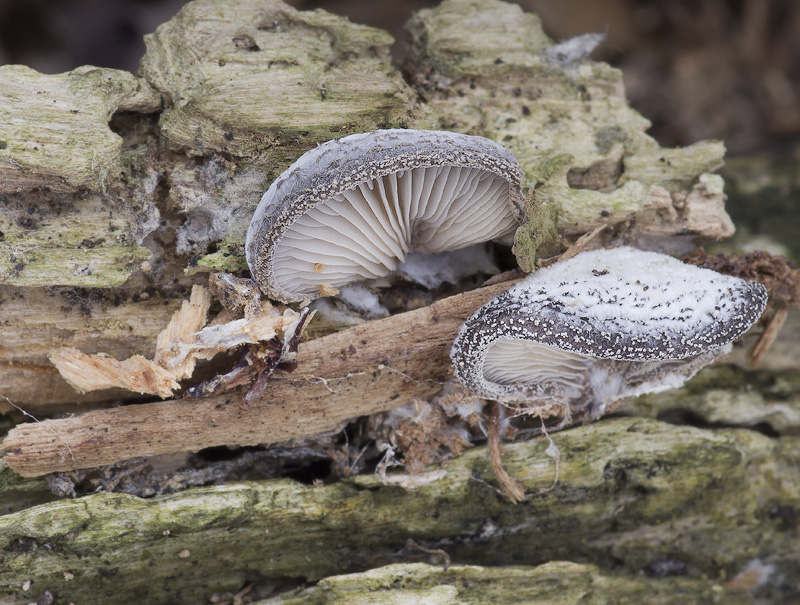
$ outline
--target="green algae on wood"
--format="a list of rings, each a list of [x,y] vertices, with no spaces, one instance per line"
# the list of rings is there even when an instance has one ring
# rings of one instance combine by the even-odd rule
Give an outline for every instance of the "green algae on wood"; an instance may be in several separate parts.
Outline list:
[[[66,600],[83,601],[100,592],[107,603],[128,602],[133,598],[153,603],[204,600],[214,592],[237,591],[247,582],[286,579],[315,582],[325,577],[367,568],[396,555],[410,538],[427,549],[445,549],[455,564],[536,565],[555,559],[581,560],[634,577],[649,564],[667,557],[679,561],[691,576],[730,577],[752,560],[767,556],[779,574],[790,574],[796,548],[794,530],[769,512],[800,507],[800,472],[795,462],[800,450],[797,438],[774,440],[749,431],[708,431],[640,419],[615,419],[552,435],[561,457],[559,482],[549,491],[555,473],[545,440],[506,444],[505,468],[530,492],[524,503],[512,507],[497,488],[484,447],[476,448],[440,466],[444,476],[409,493],[396,485],[383,485],[375,476],[360,476],[323,487],[306,486],[286,480],[245,483],[195,489],[149,500],[118,494],[100,494],[45,504],[0,518],[0,546],[4,559],[0,580],[3,593],[18,600],[25,597],[20,587],[29,578],[35,590],[50,589]]]
[[[681,594],[681,603],[703,605],[714,603],[750,603],[747,595],[734,593],[711,581],[684,577],[655,579],[644,576],[623,576],[604,573],[595,566],[564,561],[556,561],[533,567],[513,566],[499,567],[453,566],[446,569],[422,563],[393,564],[361,573],[329,577],[301,593],[277,597],[263,601],[261,605],[303,605],[346,604],[350,605],[384,603],[415,605],[419,603],[469,605],[535,603],[539,605],[576,605],[586,603],[626,602],[670,605],[675,602],[676,594]]]
[[[4,461],[0,459],[0,515],[12,513],[55,499],[45,478],[24,478],[12,471]]]
[[[109,123],[113,113],[127,111],[150,113],[158,111],[161,105],[160,95],[144,81],[125,71],[84,66],[63,74],[45,75],[21,65],[0,66],[0,123],[2,127],[0,154],[0,192],[17,192],[40,188],[62,193],[85,189],[99,191],[117,161],[122,145],[122,138],[111,130]]]
[[[2,127],[0,151],[0,283],[22,286],[66,285],[108,287],[122,284],[150,255],[150,251],[138,245],[148,230],[140,228],[133,206],[126,203],[127,190],[113,196],[121,172],[131,168],[122,137],[113,131],[109,124],[118,112],[153,113],[161,107],[160,95],[142,80],[126,72],[85,66],[63,74],[45,75],[23,66],[2,66],[0,70],[0,120]],[[153,209],[144,209],[144,215],[153,213]]]
[[[744,369],[731,366],[712,366],[703,370],[681,387],[664,392],[645,395],[624,403],[619,410],[624,413],[639,416],[670,419],[679,421],[688,416],[713,426],[731,426],[757,429],[771,434],[788,435],[800,435],[800,374],[794,369],[784,371],[774,370]]]
[[[722,205],[722,193],[689,197],[701,174],[720,167],[725,148],[718,142],[702,142],[684,149],[664,150],[645,133],[650,123],[627,105],[620,71],[600,62],[580,61],[567,65],[549,60],[546,51],[554,46],[543,32],[537,16],[523,12],[519,6],[494,0],[447,0],[435,8],[419,11],[409,24],[412,42],[412,58],[408,65],[418,92],[445,128],[471,134],[480,134],[501,142],[514,152],[526,172],[528,186],[534,189],[546,216],[537,216],[537,207],[530,208],[534,215],[519,229],[517,254],[521,267],[535,268],[537,254],[531,250],[533,241],[552,246],[552,238],[543,238],[535,232],[545,226],[555,207],[558,233],[574,238],[605,224],[609,227],[600,239],[607,244],[623,242],[666,252],[683,252],[700,242],[728,237],[733,229]],[[567,163],[552,175],[540,169],[556,160],[559,165]],[[697,221],[685,218],[692,213]]]
[[[170,199],[187,219],[179,231],[179,252],[204,253],[208,245],[226,237],[234,245],[241,245],[254,208],[271,181],[307,150],[324,141],[353,133],[378,129],[414,126],[420,113],[415,96],[391,61],[389,48],[393,40],[386,31],[352,23],[345,18],[322,11],[299,11],[280,1],[234,0],[223,5],[209,0],[199,0],[185,5],[178,15],[146,37],[147,52],[140,64],[140,72],[167,100],[158,126],[166,146],[189,157],[177,160],[169,171]],[[233,268],[231,263],[207,257],[187,269],[191,273],[202,269]]]
[[[140,65],[140,73],[165,96],[167,105],[159,125],[168,146],[197,156],[220,152],[242,159],[275,160],[277,152],[294,154],[317,143],[347,133],[384,127],[407,120],[412,98],[398,71],[391,65],[389,51],[393,38],[382,30],[351,23],[345,18],[322,11],[299,11],[280,1],[239,0],[221,5],[210,0],[198,0],[184,6],[178,15],[144,38],[148,49]]]
[[[0,232],[4,233],[0,246],[0,283],[16,286],[65,286],[110,287],[121,285],[152,255],[149,249],[137,245],[131,235],[130,222],[100,194],[88,193],[81,195],[56,194],[42,191],[4,196],[5,203],[0,214]]]

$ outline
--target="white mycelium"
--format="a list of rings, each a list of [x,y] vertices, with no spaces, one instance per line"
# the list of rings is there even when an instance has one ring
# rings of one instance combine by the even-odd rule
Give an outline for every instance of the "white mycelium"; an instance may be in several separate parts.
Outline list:
[[[768,298],[764,286],[686,264],[665,255],[624,247],[586,252],[535,273],[489,302],[465,322],[450,352],[458,378],[479,396],[504,402],[548,403],[558,402],[585,409],[591,418],[601,415],[608,405],[624,397],[676,387],[730,348],[730,343],[744,332],[762,315]]]
[[[512,235],[522,214],[523,200],[520,184],[522,172],[516,160],[503,147],[487,139],[443,131],[385,130],[350,136],[324,143],[305,154],[273,183],[260,202],[247,232],[246,255],[253,276],[267,296],[287,302],[313,298],[356,281],[384,277],[402,263],[409,252],[438,253]]]

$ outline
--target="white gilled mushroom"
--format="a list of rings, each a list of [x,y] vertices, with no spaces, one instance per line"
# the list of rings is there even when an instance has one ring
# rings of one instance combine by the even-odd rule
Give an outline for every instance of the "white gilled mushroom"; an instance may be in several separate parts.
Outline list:
[[[566,404],[580,416],[599,417],[610,404],[626,397],[678,387],[702,367],[730,350],[732,341],[745,332],[763,313],[768,297],[763,285],[688,265],[665,255],[625,247],[587,252],[534,273],[479,309],[462,327],[450,352],[458,378],[477,395],[505,403]]]
[[[443,131],[383,130],[331,140],[304,154],[271,185],[257,208],[247,233],[246,257],[253,276],[265,294],[277,300],[293,302],[336,293],[336,289],[353,282],[386,276],[404,261],[407,252],[438,253],[511,236],[521,218],[524,197],[519,186],[522,172],[514,157],[501,146],[485,138]]]

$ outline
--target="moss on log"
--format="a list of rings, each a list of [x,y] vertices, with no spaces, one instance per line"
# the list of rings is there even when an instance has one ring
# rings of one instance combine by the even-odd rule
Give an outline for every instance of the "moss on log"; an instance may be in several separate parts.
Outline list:
[[[213,592],[237,591],[247,582],[309,581],[404,560],[402,552],[409,537],[426,549],[444,549],[455,564],[498,565],[537,565],[560,558],[581,561],[630,577],[659,566],[697,579],[714,578],[695,584],[697,595],[707,594],[710,586],[729,581],[752,561],[762,558],[774,571],[758,589],[778,594],[795,575],[796,530],[788,512],[800,508],[800,444],[796,438],[771,439],[750,431],[730,430],[711,431],[674,426],[646,419],[615,419],[553,435],[561,456],[560,479],[553,489],[554,466],[544,439],[507,445],[504,465],[530,494],[522,504],[512,507],[498,489],[484,448],[476,448],[442,465],[443,477],[409,493],[397,485],[383,485],[375,476],[360,476],[320,488],[283,480],[206,487],[148,500],[125,495],[104,493],[40,505],[0,518],[0,548],[3,554],[0,583],[10,602],[21,602],[46,589],[65,601],[88,601],[101,594],[105,603],[144,601],[152,603],[206,601]],[[24,580],[32,580],[30,592],[22,591]]]
[[[720,141],[705,141],[683,149],[664,149],[644,133],[650,123],[626,104],[621,72],[604,63],[583,61],[581,55],[568,62],[552,60],[553,42],[543,33],[538,16],[523,12],[519,6],[491,0],[448,0],[436,8],[419,11],[411,20],[412,56],[408,67],[418,91],[444,128],[487,136],[510,147],[525,171],[528,186],[535,190],[535,203],[528,206],[529,221],[517,234],[517,256],[524,270],[535,266],[537,234],[542,228],[541,212],[555,212],[556,225],[560,234],[575,237],[604,224],[608,227],[602,238],[606,243],[625,242],[644,248],[674,252],[686,250],[699,242],[730,237],[734,227],[724,211],[720,179],[711,186],[704,185],[701,176],[720,167],[725,148]]]
[[[330,577],[323,580],[315,587],[297,595],[283,596],[263,601],[260,605],[377,604],[415,605],[422,602],[430,604],[462,604],[466,605],[535,603],[539,605],[576,605],[584,603],[624,603],[673,604],[678,594],[682,604],[749,603],[747,595],[724,589],[722,585],[698,579],[676,578],[623,577],[601,572],[596,566],[559,561],[532,567],[513,566],[492,568],[473,566],[457,566],[446,569],[425,564],[395,564],[362,573]]]

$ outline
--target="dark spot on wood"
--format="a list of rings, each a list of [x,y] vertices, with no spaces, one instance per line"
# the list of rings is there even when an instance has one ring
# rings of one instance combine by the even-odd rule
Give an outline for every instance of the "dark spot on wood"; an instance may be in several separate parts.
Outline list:
[[[239,49],[251,52],[259,51],[261,49],[255,41],[253,37],[247,34],[236,35],[232,40],[233,44]]]
[[[292,373],[297,369],[298,365],[297,361],[288,361],[279,363],[276,367],[281,370],[287,373]]]
[[[685,563],[677,559],[669,558],[664,558],[648,563],[644,568],[645,574],[651,577],[658,578],[663,578],[669,576],[681,576],[687,574],[687,567]]]
[[[796,527],[798,516],[797,510],[791,506],[785,505],[776,505],[771,508],[769,512],[769,518],[773,520],[779,521],[783,529],[791,529]]]
[[[17,225],[22,228],[28,230],[33,230],[38,229],[39,224],[37,220],[30,216],[22,216],[17,219]]]
[[[105,242],[105,238],[99,238],[95,240],[89,239],[87,238],[82,240],[81,246],[90,249],[92,249],[100,245]]]
[[[522,108],[522,114],[525,116],[529,116],[531,115],[531,111],[529,106],[525,105],[523,105]]]

